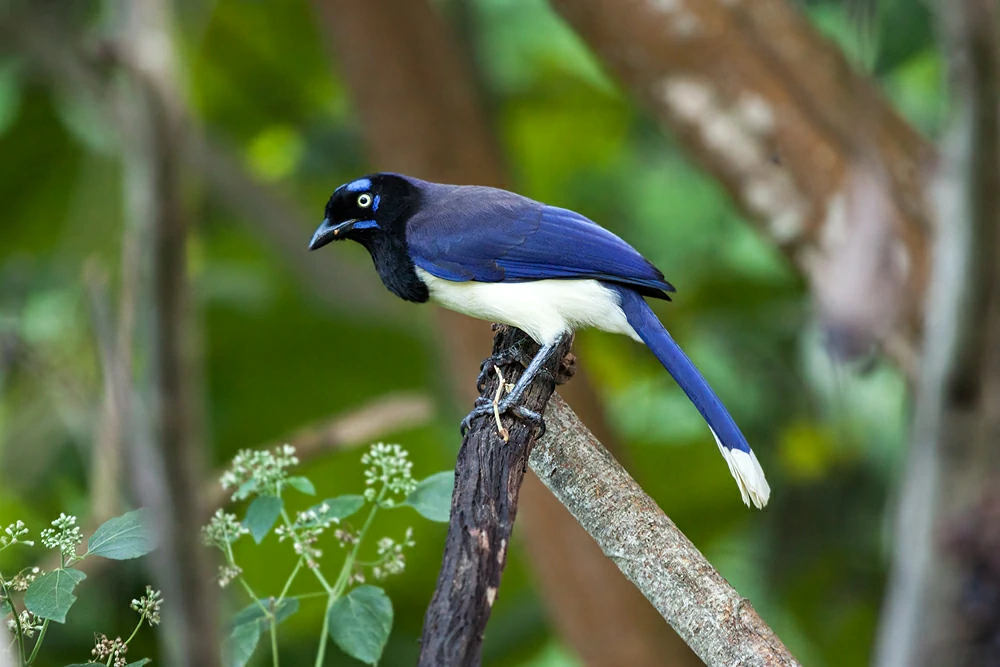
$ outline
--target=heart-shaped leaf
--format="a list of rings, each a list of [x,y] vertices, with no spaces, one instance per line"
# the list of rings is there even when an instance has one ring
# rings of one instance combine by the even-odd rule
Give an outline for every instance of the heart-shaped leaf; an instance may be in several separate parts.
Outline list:
[[[88,553],[114,560],[123,560],[141,557],[151,552],[156,547],[156,540],[151,528],[149,512],[143,508],[109,520],[98,528],[88,541]]]
[[[283,501],[276,496],[264,495],[256,498],[252,501],[248,509],[244,524],[249,529],[254,540],[259,544],[270,531],[279,517],[283,508]]]
[[[286,480],[287,484],[300,492],[308,495],[315,496],[316,492],[314,485],[309,479],[303,476],[295,476],[297,477],[292,477]]]
[[[61,568],[41,575],[31,583],[24,596],[25,607],[34,614],[39,617],[61,623],[65,623],[67,613],[77,599],[74,593],[75,586],[87,576],[79,570],[68,568]]]
[[[344,519],[350,517],[363,507],[366,501],[364,497],[360,495],[345,495],[324,500],[322,504],[327,505],[328,509],[326,515],[328,517],[338,519]],[[311,508],[317,510],[320,505]]]
[[[224,667],[245,667],[251,658],[258,644],[261,633],[260,623],[253,622],[236,626],[223,642],[222,653]]]
[[[426,518],[438,522],[448,522],[451,508],[451,501],[454,485],[454,471],[442,471],[419,482],[415,490],[409,494],[404,504],[411,506]]]
[[[366,585],[353,589],[345,596],[338,599],[330,609],[327,619],[328,629],[332,639],[345,653],[367,664],[375,665],[379,660],[389,637],[393,620],[393,608],[390,600],[383,590],[377,587]]]

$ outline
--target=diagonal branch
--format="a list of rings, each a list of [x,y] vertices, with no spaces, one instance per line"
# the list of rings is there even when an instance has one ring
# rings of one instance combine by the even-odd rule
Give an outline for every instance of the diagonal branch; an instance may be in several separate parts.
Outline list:
[[[530,388],[525,404],[532,411],[546,405],[547,434],[535,443],[532,428],[520,422],[503,421],[510,432],[510,442],[502,442],[493,420],[479,419],[465,438],[457,462],[449,532],[437,588],[425,619],[420,665],[478,665],[482,636],[499,589],[527,458],[531,468],[619,568],[709,667],[791,667],[799,664],[744,597],[736,592],[596,439],[558,395],[552,395],[552,383],[538,378]],[[513,348],[531,346],[531,340],[519,330],[500,326],[494,341],[494,355]],[[524,370],[516,360],[499,366],[505,380],[516,381]],[[493,373],[480,395],[491,400],[500,383]],[[574,367],[564,363],[560,375],[566,377]]]
[[[931,215],[926,198],[926,177],[936,158],[935,150],[886,103],[873,83],[855,71],[836,45],[826,38],[787,0],[737,0],[713,2],[690,0],[555,0],[551,3],[625,87],[731,195],[735,203],[757,224],[762,234],[777,244],[810,280],[826,330],[842,353],[858,353],[879,342],[904,368],[912,366],[919,343],[923,297],[927,280]],[[852,281],[842,287],[844,260],[852,260]],[[872,240],[859,252],[852,241],[858,234]]]
[[[532,451],[529,461],[532,470],[592,536],[604,552],[655,607],[681,637],[708,666],[790,666],[799,664],[752,607],[719,573],[593,435],[558,395],[552,396],[545,414],[549,431]]]

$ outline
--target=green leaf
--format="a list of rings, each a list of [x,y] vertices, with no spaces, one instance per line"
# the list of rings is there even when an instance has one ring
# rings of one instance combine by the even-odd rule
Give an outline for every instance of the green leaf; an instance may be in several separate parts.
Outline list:
[[[252,501],[248,509],[244,524],[250,531],[256,543],[260,543],[270,531],[280,515],[283,508],[283,501],[277,496],[259,496]]]
[[[77,599],[73,592],[77,584],[86,578],[85,574],[78,570],[70,568],[62,568],[42,575],[32,582],[26,592],[24,598],[25,607],[37,616],[60,623],[65,623],[67,613]]]
[[[302,493],[312,496],[316,496],[316,491],[312,481],[303,476],[297,476],[287,479],[286,481],[288,485]]]
[[[223,641],[222,654],[224,667],[244,667],[248,663],[254,652],[259,641],[261,633],[260,623],[247,623],[235,627],[228,637]]]
[[[452,495],[454,486],[454,471],[442,471],[419,482],[416,488],[407,498],[403,504],[410,505],[426,518],[438,522],[449,522]]]
[[[144,658],[137,661],[128,664],[126,667],[141,667],[152,662],[150,658]]]
[[[268,625],[265,613],[257,603],[251,603],[237,614],[233,619],[232,624],[234,628],[240,625],[257,622],[261,623],[263,629],[267,629]],[[282,601],[275,614],[277,624],[279,624],[298,611],[299,607],[299,600],[294,598],[289,598]],[[273,598],[261,600],[264,605],[269,607],[275,603]]]
[[[334,642],[347,654],[368,664],[375,665],[379,660],[389,637],[393,620],[393,611],[391,601],[381,588],[367,585],[353,589],[345,596],[338,599],[330,609],[327,619],[328,630]]]
[[[156,547],[156,540],[150,526],[151,522],[148,510],[140,509],[109,520],[98,528],[88,541],[88,553],[114,560],[125,560],[141,557],[151,552]]]
[[[344,495],[338,497],[324,500],[322,504],[326,504],[328,508],[327,516],[332,518],[343,519],[350,517],[363,507],[366,501],[362,495]],[[311,509],[317,509],[319,505]]]
[[[0,618],[8,614],[13,613],[13,607],[9,599],[3,598],[5,599],[0,600]]]

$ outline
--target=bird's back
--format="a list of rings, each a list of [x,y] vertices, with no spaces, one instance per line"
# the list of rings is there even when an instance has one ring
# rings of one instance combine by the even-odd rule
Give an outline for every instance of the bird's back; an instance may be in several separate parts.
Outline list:
[[[674,289],[657,269],[625,241],[584,216],[569,210],[547,205],[507,191],[483,186],[461,186],[421,183],[421,204],[406,226],[406,239],[415,264],[434,276],[451,281],[518,282],[551,279],[591,278],[630,286],[649,296],[664,298]]]

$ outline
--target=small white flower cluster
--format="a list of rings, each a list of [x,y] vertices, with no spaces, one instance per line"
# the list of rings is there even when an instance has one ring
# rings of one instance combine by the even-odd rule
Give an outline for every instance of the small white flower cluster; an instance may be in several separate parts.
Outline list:
[[[315,569],[322,554],[321,550],[314,546],[321,534],[333,525],[339,523],[339,518],[329,516],[330,506],[325,502],[315,507],[298,513],[295,521],[290,528],[286,526],[279,526],[275,531],[280,541],[291,540],[296,554],[305,558],[306,564],[309,568]]]
[[[19,621],[24,638],[32,638],[36,631],[40,630],[42,626],[42,621],[29,611],[25,610],[19,614],[17,621],[13,618],[8,619],[7,624],[8,629],[12,632],[16,632],[17,626]]]
[[[130,607],[144,618],[151,627],[160,624],[160,613],[162,602],[161,591],[152,589],[152,586],[146,585],[146,594],[137,600],[133,598]]]
[[[218,575],[217,580],[221,588],[226,588],[230,583],[241,575],[243,571],[239,566],[233,565],[220,565],[218,569]]]
[[[22,521],[18,520],[13,524],[11,524],[5,528],[4,535],[0,536],[0,548],[4,548],[17,543],[21,543],[30,546],[34,545],[33,541],[21,539],[30,532]]]
[[[357,533],[350,530],[338,529],[334,531],[334,536],[342,548],[350,547],[357,543],[359,536]]]
[[[27,590],[30,585],[41,573],[40,568],[36,566],[23,570],[10,579],[7,583],[10,590],[14,591],[23,592]]]
[[[128,662],[125,656],[128,650],[124,641],[119,637],[114,640],[110,640],[103,634],[95,637],[95,647],[92,651],[92,656],[99,662],[108,664],[114,667],[127,667]]]
[[[44,529],[41,533],[41,541],[44,546],[51,549],[58,549],[65,556],[75,556],[77,547],[83,540],[81,529],[76,525],[77,517],[61,513],[59,518],[50,523],[54,528]]]
[[[329,516],[330,507],[325,501],[319,505],[308,510],[298,513],[294,525],[297,527],[327,529],[334,524],[339,523],[339,518]]]
[[[397,444],[387,445],[383,443],[378,443],[371,446],[370,450],[362,456],[361,462],[368,467],[364,473],[366,488],[364,496],[369,502],[374,501],[378,494],[374,487],[378,484],[382,484],[390,493],[405,496],[412,492],[416,487],[416,482],[412,476],[412,464],[407,451]],[[394,500],[390,498],[382,503],[389,508],[394,504]]]
[[[405,559],[404,550],[415,546],[412,528],[407,528],[403,541],[398,543],[389,537],[382,537],[377,544],[377,553],[379,557],[377,564],[372,567],[372,575],[379,580],[402,573],[405,568]]]
[[[220,478],[221,485],[225,490],[236,489],[231,499],[236,501],[245,499],[258,490],[275,492],[277,485],[287,477],[287,468],[298,464],[299,460],[295,455],[295,447],[286,444],[271,451],[263,450],[241,450],[233,460],[231,467]]]
[[[224,551],[228,550],[228,546],[238,540],[241,536],[251,531],[239,522],[234,514],[227,513],[218,508],[207,526],[203,527],[202,531],[205,544],[218,547]]]

